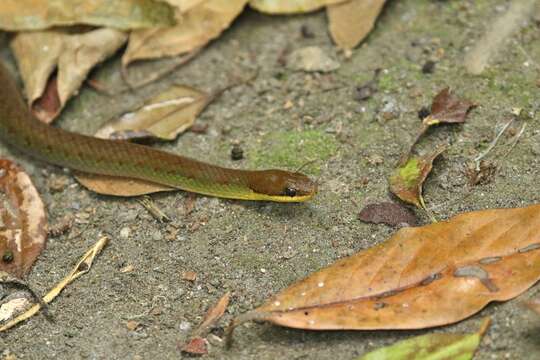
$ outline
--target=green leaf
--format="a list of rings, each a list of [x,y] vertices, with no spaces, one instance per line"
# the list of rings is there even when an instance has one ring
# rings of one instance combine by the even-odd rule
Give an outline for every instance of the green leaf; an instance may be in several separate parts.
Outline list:
[[[423,335],[399,342],[393,345],[375,350],[360,357],[356,360],[442,360],[450,359],[457,360],[469,360],[473,358],[474,354],[480,343],[482,337],[489,325],[490,319],[485,319],[477,333],[467,334],[440,333]]]

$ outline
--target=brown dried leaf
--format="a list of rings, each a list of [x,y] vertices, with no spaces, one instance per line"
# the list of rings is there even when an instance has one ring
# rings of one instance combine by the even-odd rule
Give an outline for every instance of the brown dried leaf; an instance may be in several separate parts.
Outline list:
[[[195,329],[187,343],[181,348],[183,352],[195,354],[207,354],[207,340],[204,338],[215,324],[223,315],[230,301],[230,293],[225,293],[213,307],[209,309],[204,318],[202,323]]]
[[[57,116],[70,98],[75,95],[90,71],[93,67],[113,54],[127,41],[127,34],[117,30],[102,28],[82,33],[76,33],[72,34],[60,31],[24,32],[16,34],[10,44],[16,58],[25,87],[28,102],[34,113],[40,120],[49,123]],[[53,75],[56,69],[58,74]]]
[[[174,85],[146,102],[142,107],[133,112],[127,113],[117,119],[110,121],[105,124],[96,132],[95,136],[101,138],[106,138],[120,140],[147,138],[151,137],[166,140],[173,140],[180,134],[192,126],[196,118],[209,102],[212,97],[205,93],[196,89],[186,86]]]
[[[438,147],[433,153],[426,156],[411,156],[397,168],[389,180],[391,192],[404,201],[426,210],[425,204],[422,195],[422,185],[432,169],[433,161],[447,148],[443,147]]]
[[[377,224],[382,223],[392,226],[396,226],[402,224],[406,224],[410,226],[417,226],[418,221],[415,215],[405,207],[395,203],[387,202],[371,204],[364,207],[359,214],[359,219],[364,222],[373,223]]]
[[[188,12],[182,13],[180,8],[177,12],[177,26],[134,31],[130,34],[128,46],[122,58],[122,65],[126,66],[136,60],[159,58],[166,56],[173,56],[189,52],[206,45],[210,41],[221,34],[241,12],[248,0],[233,0],[229,1],[213,0],[208,0],[189,8]]]
[[[447,221],[424,226],[403,228],[385,242],[337,262],[292,285],[258,308],[237,318],[231,328],[245,321],[262,320],[289,327],[316,330],[418,329],[443,325],[459,321],[472,315],[492,301],[505,301],[519,295],[540,280],[540,235],[537,230],[540,226],[540,204],[524,208],[508,209],[493,209],[462,214]]]
[[[173,8],[165,3],[155,0],[95,0],[91,1],[83,0],[3,0],[0,9],[0,29],[11,31],[38,30],[43,30],[51,27],[84,24],[98,26],[106,26],[125,30],[137,28],[144,28],[160,26],[166,26],[174,24]]]
[[[328,5],[335,4],[347,1],[348,0],[250,0],[249,6],[261,12],[273,14],[281,14],[304,13],[314,11]]]
[[[127,197],[143,195],[157,192],[170,191],[178,190],[177,189],[154,183],[142,180],[123,177],[118,177],[103,175],[77,172],[75,177],[79,183],[88,189],[97,193],[105,195],[122,196]]]
[[[329,27],[330,33],[334,41],[341,49],[348,50],[352,49],[358,45],[369,33],[373,28],[376,20],[384,5],[385,0],[351,0],[342,3],[331,5],[327,7],[327,14],[329,22]]]
[[[433,99],[431,107],[431,114],[425,117],[422,121],[422,126],[415,142],[416,143],[422,135],[426,132],[429,127],[443,123],[443,124],[464,123],[466,120],[467,115],[472,108],[476,106],[474,103],[468,100],[459,98],[449,91],[448,87],[439,92]]]
[[[47,235],[47,219],[44,205],[38,193],[27,174],[10,160],[0,159],[0,193],[0,215],[0,270],[21,278],[27,274],[36,259],[44,248]]]

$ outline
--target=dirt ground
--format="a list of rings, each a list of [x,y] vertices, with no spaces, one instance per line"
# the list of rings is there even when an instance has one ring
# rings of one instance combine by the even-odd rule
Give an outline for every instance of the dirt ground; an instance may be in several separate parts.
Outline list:
[[[463,56],[489,27],[492,19],[507,11],[508,0],[457,1],[391,0],[367,41],[347,59],[335,49],[329,37],[323,12],[302,16],[270,17],[247,10],[221,38],[211,44],[193,61],[162,81],[132,92],[107,97],[86,87],[69,105],[56,125],[90,135],[105,121],[140,105],[145,99],[176,82],[208,90],[221,88],[235,78],[260,70],[254,83],[229,90],[204,112],[197,123],[208,125],[206,134],[186,133],[174,142],[154,146],[221,165],[246,168],[276,166],[292,169],[306,162],[316,160],[304,170],[320,180],[320,192],[311,202],[295,205],[233,201],[196,196],[192,213],[185,213],[191,197],[182,192],[152,195],[155,204],[173,220],[168,224],[157,222],[137,200],[100,196],[83,189],[65,170],[34,161],[0,145],[0,153],[19,162],[30,174],[46,202],[51,225],[71,213],[77,221],[67,234],[51,238],[27,280],[42,294],[65,276],[83,253],[105,233],[111,240],[89,273],[70,285],[49,307],[54,323],[39,315],[0,336],[0,356],[15,355],[17,359],[150,359],[183,358],[177,347],[202,318],[207,308],[228,290],[232,295],[231,304],[211,340],[209,359],[352,359],[370,350],[426,332],[476,331],[482,318],[489,315],[494,321],[474,359],[540,359],[540,319],[521,305],[524,300],[540,296],[538,284],[510,302],[491,304],[473,317],[453,325],[422,331],[302,331],[255,323],[238,327],[233,348],[227,351],[220,342],[224,327],[233,317],[256,306],[291,283],[341,258],[386,240],[396,229],[359,222],[356,215],[365,204],[389,199],[387,178],[419,128],[418,110],[446,85],[478,104],[465,125],[432,129],[423,147],[447,141],[451,146],[435,164],[424,190],[426,204],[440,220],[462,212],[489,208],[522,206],[540,202],[538,186],[540,175],[540,11],[510,38],[484,74],[472,77],[463,69]],[[510,125],[515,135],[527,123],[517,145],[510,147],[511,136],[503,136],[495,150],[485,158],[498,167],[494,176],[484,183],[470,188],[463,168],[488,146],[498,131],[510,118],[511,108],[523,108],[528,115]],[[340,69],[325,75],[290,70],[282,65],[287,53],[313,44],[340,62]],[[118,57],[102,65],[93,75],[112,91],[122,89]],[[365,102],[354,100],[355,88],[372,78],[375,68],[382,68],[377,93]],[[132,67],[132,74],[140,78],[167,65],[167,60]],[[239,142],[244,151],[245,160],[231,161],[232,143]],[[425,62],[437,59],[433,73],[422,72]],[[196,282],[181,279],[184,271],[197,272]],[[140,324],[133,332],[126,325],[132,319]],[[312,37],[302,36],[301,27],[312,33]],[[134,266],[131,272],[119,271],[129,265]],[[9,52],[4,49],[3,56],[12,62]],[[428,220],[423,213],[417,212],[425,224]]]

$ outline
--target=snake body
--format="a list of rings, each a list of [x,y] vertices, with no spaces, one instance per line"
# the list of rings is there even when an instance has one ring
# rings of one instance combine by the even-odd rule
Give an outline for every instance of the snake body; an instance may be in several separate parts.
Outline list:
[[[88,173],[139,179],[205,195],[235,199],[286,202],[301,202],[309,199],[316,193],[317,185],[304,174],[279,170],[242,170],[220,167],[146,146],[122,141],[100,139],[67,131],[42,123],[29,110],[14,80],[5,67],[0,63],[0,139],[35,158],[57,165]]]

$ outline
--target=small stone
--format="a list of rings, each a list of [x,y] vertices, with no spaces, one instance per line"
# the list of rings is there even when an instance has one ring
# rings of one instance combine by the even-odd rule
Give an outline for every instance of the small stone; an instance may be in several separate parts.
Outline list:
[[[163,236],[160,230],[157,230],[153,232],[152,237],[153,240],[156,241],[162,240]]]
[[[129,238],[131,231],[129,227],[123,227],[120,231],[120,237],[125,239]]]
[[[192,326],[190,322],[186,321],[182,321],[179,325],[179,327],[180,331],[187,332],[191,330]]]
[[[310,39],[315,37],[315,35],[311,29],[310,27],[305,24],[303,24],[300,29],[301,34],[303,38]]]
[[[429,108],[425,106],[423,106],[418,112],[418,117],[421,121],[422,120],[431,114],[431,112]]]
[[[237,161],[243,159],[244,157],[243,149],[237,144],[234,144],[231,150],[231,159],[235,161]]]
[[[422,67],[422,73],[427,74],[432,74],[435,70],[436,63],[434,61],[428,60]]]
[[[339,62],[333,59],[323,52],[321,48],[314,46],[309,46],[296,50],[290,54],[287,67],[293,70],[300,70],[308,72],[329,72],[337,70],[340,66]]]
[[[130,321],[127,321],[126,326],[129,331],[135,331],[140,325],[140,323],[136,321],[132,320],[128,320]]]

